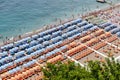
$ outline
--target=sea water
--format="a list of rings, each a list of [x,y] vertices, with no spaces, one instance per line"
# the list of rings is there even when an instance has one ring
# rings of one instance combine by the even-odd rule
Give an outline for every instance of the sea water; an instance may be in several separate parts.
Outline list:
[[[73,15],[84,14],[84,13],[95,10],[97,8],[103,8],[109,6],[109,4],[104,3],[104,4],[96,2],[96,0],[0,0],[0,41],[4,40],[7,37],[17,36],[40,28],[44,26],[42,25],[46,25],[55,22],[57,19],[58,18],[63,20],[66,19],[70,18],[72,14]],[[112,0],[114,4],[120,2],[120,0]]]

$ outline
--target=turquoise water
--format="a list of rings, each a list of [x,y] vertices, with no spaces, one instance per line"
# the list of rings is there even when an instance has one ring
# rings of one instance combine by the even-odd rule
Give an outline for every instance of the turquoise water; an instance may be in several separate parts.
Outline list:
[[[0,0],[0,35],[4,36],[1,39],[1,40],[5,38],[6,36],[9,37],[16,36],[20,34],[23,34],[27,32],[35,30],[43,26],[44,25],[52,23],[56,21],[56,18],[66,19],[71,17],[72,14],[77,15],[78,13],[82,14],[86,12],[86,11],[90,11],[96,9],[97,6],[99,6],[99,8],[103,8],[110,5],[106,4],[97,3],[96,0]],[[114,0],[114,3],[120,2],[120,0]],[[67,14],[66,16],[64,15]]]

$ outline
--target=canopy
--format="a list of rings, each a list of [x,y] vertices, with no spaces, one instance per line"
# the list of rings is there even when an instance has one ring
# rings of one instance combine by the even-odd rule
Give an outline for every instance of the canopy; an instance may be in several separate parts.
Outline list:
[[[113,23],[108,22],[107,23],[101,24],[100,27],[103,28],[111,25]]]
[[[34,41],[31,41],[29,45],[30,45],[30,47],[34,46],[38,44],[38,41],[32,40]]]
[[[36,35],[32,35],[32,39],[36,39],[39,38],[39,35],[34,34]]]
[[[4,49],[8,49],[7,50],[12,48],[13,47],[13,43],[12,43],[5,45],[1,47],[2,51]]]
[[[112,24],[112,25],[106,27],[105,30],[105,31],[109,31],[115,28],[116,28],[116,26]]]
[[[29,48],[29,44],[25,43],[27,44],[20,45],[19,48],[22,50],[26,49],[24,48]]]
[[[15,47],[9,50],[9,51],[11,55],[13,55],[20,49],[17,47]]]
[[[112,32],[110,33],[115,34],[120,31],[120,28],[116,28],[110,31]]]
[[[76,25],[74,25],[69,27],[68,26],[67,31],[71,31],[75,29],[76,29]]]
[[[94,30],[98,28],[97,26],[93,26],[93,27],[88,30]]]
[[[24,56],[25,56],[25,51],[21,51],[15,54],[16,59],[21,57]]]
[[[87,21],[81,21],[83,22],[76,24],[80,27],[86,25],[87,25]]]
[[[5,51],[4,52],[0,53],[0,58],[3,58],[9,54]]]
[[[120,32],[117,32],[116,34],[119,38],[120,36]]]
[[[62,31],[58,31],[53,33],[52,34],[52,38],[54,38],[61,35],[62,33]]]
[[[43,44],[44,47],[49,46],[51,43],[48,41],[44,41]]]
[[[93,27],[93,24],[89,24],[85,26],[83,26],[85,30],[89,29],[89,28]]]
[[[21,70],[21,68],[19,67],[15,67],[17,68],[13,68],[13,69],[8,71],[9,74],[13,74]]]
[[[34,65],[36,61],[35,60],[31,60],[33,61],[30,61],[22,66],[25,68],[27,68]]]
[[[36,39],[40,42],[38,43],[41,43],[45,40],[42,38],[41,38]]]
[[[52,39],[51,40],[52,43],[54,43],[58,42],[62,40],[62,37],[60,36],[58,36]]]
[[[72,25],[82,22],[81,21],[83,20],[81,19],[77,19],[70,22]]]
[[[46,41],[51,39],[51,35],[47,35],[42,38]]]

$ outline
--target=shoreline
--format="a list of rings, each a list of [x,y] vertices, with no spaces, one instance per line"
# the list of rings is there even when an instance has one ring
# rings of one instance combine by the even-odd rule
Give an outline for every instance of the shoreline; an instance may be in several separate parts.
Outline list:
[[[71,17],[73,18],[70,18],[63,20],[60,19],[58,23],[58,21],[51,23],[53,24],[46,25],[42,27],[41,27],[38,29],[34,31],[28,32],[19,36],[21,37],[20,39],[18,35],[17,37],[12,37],[8,39],[10,40],[8,40],[3,43],[1,40],[0,45],[1,46],[5,45],[11,43],[12,43],[21,39],[26,38],[24,37],[29,37],[35,34],[39,34],[38,33],[46,30],[52,28],[63,24],[67,22],[71,21],[75,19],[81,18],[84,19],[89,16],[99,14],[100,12],[104,12],[115,8],[120,7],[120,3],[116,4],[115,4],[111,6],[105,8],[92,11],[88,13],[86,13],[82,15],[81,14],[78,16],[77,17],[73,16]]]

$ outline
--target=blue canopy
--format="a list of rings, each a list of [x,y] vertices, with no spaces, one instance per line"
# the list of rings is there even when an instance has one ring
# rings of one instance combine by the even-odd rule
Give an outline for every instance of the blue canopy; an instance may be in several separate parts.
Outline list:
[[[76,29],[72,31],[71,32],[72,36],[73,35],[77,34],[81,32],[80,29]],[[70,37],[70,36],[69,35],[69,37]]]
[[[1,53],[0,54],[0,59],[5,57],[9,54],[5,51]]]
[[[68,26],[67,31],[71,31],[75,29],[76,29],[76,25],[74,25],[69,27]]]
[[[33,60],[31,61],[30,61],[22,66],[25,68],[27,68],[34,65],[36,62],[37,61]]]
[[[13,48],[13,43],[11,43],[6,45],[5,45],[1,47],[2,51],[4,49],[10,50],[9,49]]]
[[[43,46],[42,44],[38,44],[37,46],[36,44],[36,49],[38,50],[44,47]]]
[[[63,43],[61,42],[63,41],[58,41],[60,42],[57,42],[53,45],[57,46]]]
[[[111,30],[111,33],[114,34],[115,34],[120,31],[120,28],[113,28],[115,29]]]
[[[46,57],[50,57],[52,55],[56,53],[53,51],[50,52],[49,51],[46,55]]]
[[[46,59],[45,55],[41,55],[43,56],[39,56],[41,57],[39,58],[43,60]]]
[[[36,55],[36,57],[41,55],[45,50],[46,49],[42,49],[38,50],[30,54],[31,57],[35,57]]]
[[[27,49],[26,50],[27,54],[29,54],[33,52],[33,51],[37,49],[37,46],[32,46],[34,47],[31,47]]]
[[[30,47],[34,46],[38,44],[38,41],[34,40],[32,41],[31,41],[29,45]]]
[[[19,48],[17,47],[15,47],[9,50],[9,51],[11,55],[14,55],[17,51],[18,53]]]
[[[32,39],[34,39],[34,40],[40,37],[38,36],[40,35],[35,35],[37,34],[33,35],[32,34]]]
[[[24,62],[26,60],[31,58],[31,56],[29,55],[25,56],[21,57],[23,58],[19,58],[14,61],[15,64],[19,64],[20,62]]]
[[[111,25],[113,23],[108,22],[103,24],[102,24],[98,27],[103,28],[104,28]]]
[[[62,38],[65,39],[69,36],[65,35],[68,33],[64,33],[63,35],[62,33]]]
[[[54,28],[49,29],[49,32],[50,34],[57,31],[57,28],[56,27]]]
[[[25,43],[27,44],[20,45],[19,48],[19,49],[23,50],[27,48],[29,48],[29,44]]]
[[[61,36],[62,32],[63,31],[59,31],[52,33],[52,38],[54,38],[58,36]]]
[[[105,30],[105,31],[109,31],[117,27],[118,26],[116,26],[112,24],[112,25],[106,27]]]
[[[21,51],[17,53],[16,52],[15,57],[16,59],[21,57],[25,56],[25,51]]]
[[[81,22],[83,20],[81,19],[77,19],[70,22],[73,26],[74,25]]]
[[[43,38],[39,38],[37,39],[39,43],[41,43],[45,40]]]
[[[13,69],[8,71],[9,74],[13,74],[21,70],[21,68],[19,67],[15,67],[17,68],[13,68]]]
[[[3,58],[0,60],[0,64],[4,65],[4,64],[8,63],[13,60],[13,57],[12,56],[8,56],[8,57]]]
[[[58,48],[52,51],[56,53],[61,51],[60,50],[59,48]]]
[[[61,52],[62,51],[67,49],[67,47],[65,46],[63,46],[59,48]]]
[[[77,24],[79,27],[84,26],[88,24],[87,21],[82,21],[82,22]]]
[[[43,44],[44,47],[49,46],[51,43],[48,41],[44,41]]]
[[[27,42],[27,41],[31,41],[31,38],[29,37],[22,39],[16,42],[15,41],[15,46],[18,46],[23,44]]]
[[[66,36],[71,37],[73,34],[74,36],[74,31],[72,31],[67,33],[66,32]]]
[[[98,28],[97,26],[93,26],[93,27],[88,30],[94,30]]]
[[[71,24],[71,22],[66,22],[68,23],[63,24],[64,28],[66,28],[70,26]]]
[[[85,30],[87,30],[92,27],[93,27],[93,24],[89,24],[84,26],[83,26]]]
[[[120,36],[120,32],[117,32],[116,34],[119,38]]]
[[[52,39],[51,40],[52,43],[54,43],[58,42],[62,40],[62,37],[60,36],[58,36]]]
[[[6,64],[5,64],[1,66],[0,67],[0,71],[4,70],[13,65],[15,63],[11,62]]]
[[[12,62],[5,64],[1,66],[0,67],[0,71],[1,71],[8,68],[9,67],[13,65],[13,62]]]
[[[56,27],[58,30],[64,30],[66,28],[62,25],[58,25],[60,26]]]
[[[55,44],[52,44],[46,47],[47,49],[51,49],[55,47]]]
[[[47,35],[42,38],[46,41],[47,41],[51,39],[51,35]]]

